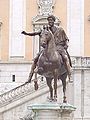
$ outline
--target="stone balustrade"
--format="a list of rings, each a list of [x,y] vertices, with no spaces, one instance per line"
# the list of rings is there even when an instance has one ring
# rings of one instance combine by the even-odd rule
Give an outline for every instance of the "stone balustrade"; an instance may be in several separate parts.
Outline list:
[[[5,93],[0,95],[0,107],[1,107],[10,103],[18,99],[19,99],[23,96],[28,95],[26,94],[30,94],[36,91],[34,89],[34,85],[33,81],[35,80],[32,80],[32,83],[26,83],[19,86]],[[41,89],[46,86],[46,82],[44,81],[40,81],[41,77],[40,75],[38,78],[39,82],[40,80],[39,85],[39,89]]]
[[[73,67],[84,68],[82,67],[86,68],[84,67],[90,68],[90,57],[71,57],[72,65]]]

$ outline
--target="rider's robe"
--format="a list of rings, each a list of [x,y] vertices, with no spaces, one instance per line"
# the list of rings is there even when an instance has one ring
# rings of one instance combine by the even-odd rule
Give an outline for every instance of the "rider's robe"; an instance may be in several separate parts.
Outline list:
[[[59,54],[63,55],[67,55],[69,59],[70,65],[72,67],[70,56],[67,50],[68,46],[68,44],[66,44],[70,41],[69,40],[63,28],[61,27],[53,26],[52,29],[50,29],[52,32],[53,33],[56,46],[56,48],[59,53]]]

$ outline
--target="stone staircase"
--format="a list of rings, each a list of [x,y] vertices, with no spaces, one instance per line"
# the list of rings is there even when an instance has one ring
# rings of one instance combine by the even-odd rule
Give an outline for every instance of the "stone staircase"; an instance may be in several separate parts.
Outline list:
[[[25,83],[7,92],[5,92],[5,93],[0,95],[0,108],[1,108],[7,105],[12,103],[13,102],[18,100],[23,97],[29,95],[27,94],[32,94],[37,91],[34,90],[34,85],[33,81],[34,81],[33,79],[31,83]],[[43,89],[43,87],[46,87],[46,82],[44,81],[39,81],[39,88],[39,89]],[[39,80],[41,79],[41,76],[39,76],[38,79]]]
[[[42,82],[42,76],[39,76],[38,79],[38,83],[39,87],[37,91],[34,89],[34,81],[33,79],[31,83],[25,83],[9,91],[5,93],[0,95],[0,113],[1,113],[8,110],[13,108],[19,105],[24,103],[25,102],[29,101],[35,98],[37,98],[37,97],[49,92],[49,90],[46,84],[45,78]],[[57,82],[59,82],[58,87],[60,86],[60,81]]]

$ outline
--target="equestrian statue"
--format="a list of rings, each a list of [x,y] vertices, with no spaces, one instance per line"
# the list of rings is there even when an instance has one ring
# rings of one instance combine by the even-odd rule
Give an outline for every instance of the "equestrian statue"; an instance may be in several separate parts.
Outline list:
[[[28,81],[26,82],[31,82],[32,77],[34,73],[35,72],[36,72],[40,75],[43,75],[46,79],[47,84],[49,88],[50,94],[49,98],[52,102],[53,100],[56,101],[57,99],[57,80],[61,79],[63,87],[63,94],[64,92],[63,101],[64,103],[67,102],[66,97],[66,79],[68,75],[69,80],[70,82],[71,72],[71,68],[72,66],[70,56],[67,50],[68,46],[69,39],[68,38],[63,28],[61,27],[59,27],[54,24],[56,19],[55,16],[51,15],[50,15],[47,17],[48,25],[44,25],[42,30],[41,30],[37,32],[28,33],[24,31],[22,31],[22,34],[32,36],[39,35],[40,39],[40,44],[43,48],[44,49],[40,51],[34,59],[31,69],[31,71],[29,75]],[[53,90],[52,84],[52,80],[54,80],[54,88]]]

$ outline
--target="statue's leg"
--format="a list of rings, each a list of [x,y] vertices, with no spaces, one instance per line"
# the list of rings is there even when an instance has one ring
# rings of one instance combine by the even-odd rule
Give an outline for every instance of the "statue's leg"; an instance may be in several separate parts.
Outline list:
[[[63,90],[63,102],[66,103],[67,102],[66,97],[66,83],[67,73],[63,74],[60,78],[62,80]]]
[[[32,76],[33,78],[34,71],[36,67],[40,54],[39,52],[35,58],[34,57],[34,62],[32,63],[31,70],[29,74],[29,77],[27,82],[31,82]]]
[[[66,56],[68,55],[63,55],[62,53],[62,56],[64,60],[65,66],[67,70],[69,80],[70,82],[71,74],[71,68],[68,57]]]
[[[38,84],[37,73],[35,71],[35,74],[34,85],[35,90],[39,89],[38,88]]]
[[[71,68],[69,60],[67,53],[65,49],[62,48],[58,50],[59,53],[62,57],[63,62],[64,60],[64,64],[68,74],[69,81],[70,81],[71,75]]]
[[[31,72],[29,74],[28,81],[26,82],[31,82],[32,76],[33,78],[34,70],[36,67],[36,65],[34,61],[31,67]]]
[[[50,94],[50,99],[53,100],[53,92],[52,83],[52,79],[50,78],[46,78],[47,84],[49,88]]]
[[[38,61],[37,68],[37,73],[41,75],[43,75],[44,71],[44,62],[45,60],[43,55],[41,55]]]
[[[54,80],[54,100],[57,101],[57,80]]]
[[[54,100],[57,101],[57,71],[55,71],[54,76]]]

